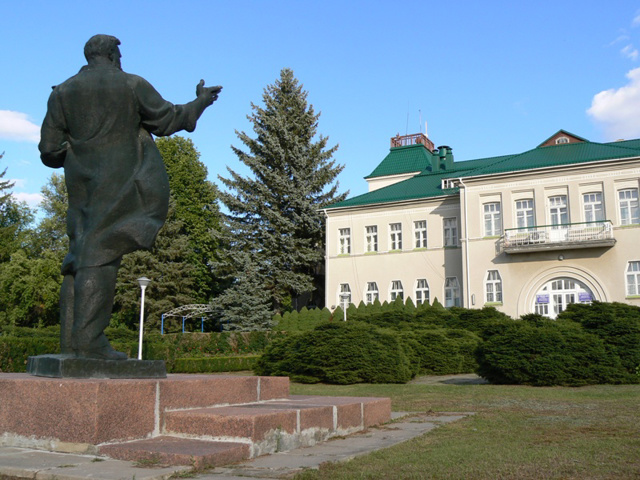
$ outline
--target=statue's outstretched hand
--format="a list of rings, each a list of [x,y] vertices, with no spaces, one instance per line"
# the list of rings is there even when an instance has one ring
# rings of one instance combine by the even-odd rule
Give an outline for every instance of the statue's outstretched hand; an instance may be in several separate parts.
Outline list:
[[[217,100],[219,94],[222,89],[222,86],[206,87],[204,84],[204,80],[200,80],[196,88],[196,93],[197,97],[206,97],[208,101],[207,103],[210,105]]]

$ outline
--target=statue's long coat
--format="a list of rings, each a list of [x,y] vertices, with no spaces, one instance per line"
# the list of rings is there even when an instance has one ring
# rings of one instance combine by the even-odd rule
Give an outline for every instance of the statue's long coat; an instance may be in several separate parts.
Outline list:
[[[169,184],[162,158],[150,134],[168,135],[183,129],[193,132],[198,116],[193,104],[174,105],[164,100],[150,84],[140,77],[125,73],[117,67],[108,65],[89,65],[82,68],[79,73],[55,88],[49,98],[47,114],[42,126],[40,148],[43,164],[55,168],[64,167],[69,203],[67,225],[70,247],[62,267],[63,273],[71,273],[81,268],[105,265],[137,249],[151,247],[168,214]]]

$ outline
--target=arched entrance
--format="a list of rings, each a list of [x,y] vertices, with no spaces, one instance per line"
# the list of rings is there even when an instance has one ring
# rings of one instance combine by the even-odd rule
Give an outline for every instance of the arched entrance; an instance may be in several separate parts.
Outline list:
[[[519,291],[517,303],[517,316],[530,313],[539,313],[553,319],[571,303],[589,303],[593,301],[608,302],[610,297],[606,287],[596,276],[584,268],[564,264],[541,270],[530,278],[526,282]]]
[[[534,300],[533,311],[547,317],[554,319],[572,303],[590,303],[595,299],[593,293],[590,288],[583,283],[575,279],[567,277],[555,278],[547,282],[536,292]]]

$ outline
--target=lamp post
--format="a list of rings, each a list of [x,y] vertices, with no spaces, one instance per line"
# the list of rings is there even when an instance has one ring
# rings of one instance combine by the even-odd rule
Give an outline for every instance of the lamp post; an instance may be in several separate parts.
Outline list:
[[[345,292],[340,294],[340,297],[343,309],[343,321],[345,321],[346,323],[347,317],[347,308],[349,304],[350,298],[350,293]]]
[[[138,360],[142,360],[143,331],[144,321],[144,312],[145,292],[146,288],[151,280],[145,277],[137,278],[137,281],[141,289],[141,299],[140,320],[139,343]]]

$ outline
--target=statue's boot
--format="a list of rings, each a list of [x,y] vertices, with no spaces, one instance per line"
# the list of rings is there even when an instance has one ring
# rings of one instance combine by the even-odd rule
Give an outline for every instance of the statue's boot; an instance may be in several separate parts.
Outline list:
[[[109,324],[114,298],[117,272],[120,261],[107,265],[95,267],[81,268],[75,273],[74,284],[74,310],[73,315],[74,319],[71,337],[72,346],[76,356],[81,357],[116,360],[126,360],[128,355],[113,349],[103,331]]]

